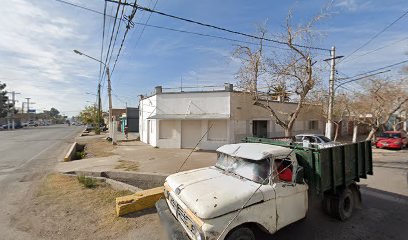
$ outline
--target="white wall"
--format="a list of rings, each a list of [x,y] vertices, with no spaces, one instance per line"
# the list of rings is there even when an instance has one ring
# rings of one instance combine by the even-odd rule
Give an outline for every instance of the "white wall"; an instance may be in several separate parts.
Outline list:
[[[154,146],[156,146],[156,137],[152,134],[155,134],[157,125],[156,120],[150,120],[146,119],[156,114],[156,107],[157,101],[156,96],[152,96],[152,97],[147,98],[140,101],[139,112],[139,128],[140,138],[142,142],[148,143]],[[149,123],[150,123],[150,127],[149,127]],[[150,128],[149,130],[148,127]]]
[[[148,118],[157,114],[164,115],[187,115],[191,114],[198,115],[209,115],[214,114],[228,116],[230,112],[230,92],[211,92],[209,93],[182,93],[158,94],[140,101],[140,120],[139,124],[140,134],[140,138],[142,142],[148,143],[153,146],[157,146],[163,148],[181,148],[182,140],[182,119],[157,120]],[[202,149],[210,150],[214,150],[223,145],[229,143],[230,135],[229,124],[229,120],[222,120],[214,119],[214,129],[209,130],[212,131],[205,136],[198,147]],[[202,137],[206,133],[212,120],[202,119],[197,119],[200,123],[200,131]],[[148,122],[150,122],[150,129],[147,129]],[[164,132],[160,133],[161,128],[164,128]],[[223,125],[225,129],[221,129]]]
[[[225,114],[225,115],[230,113],[230,103],[229,92],[210,92],[208,93],[184,93],[162,94],[156,95],[157,99],[157,114]]]

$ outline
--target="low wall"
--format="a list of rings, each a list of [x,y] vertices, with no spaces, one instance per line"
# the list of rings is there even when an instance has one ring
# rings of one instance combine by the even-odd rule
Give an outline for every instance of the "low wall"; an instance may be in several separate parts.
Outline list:
[[[163,186],[165,180],[168,175],[163,174],[149,173],[142,172],[138,173],[132,172],[117,172],[113,171],[99,172],[76,171],[74,172],[68,172],[65,174],[72,174],[88,176],[93,177],[103,177],[108,179],[112,179],[117,181],[131,185],[141,189],[149,189]]]

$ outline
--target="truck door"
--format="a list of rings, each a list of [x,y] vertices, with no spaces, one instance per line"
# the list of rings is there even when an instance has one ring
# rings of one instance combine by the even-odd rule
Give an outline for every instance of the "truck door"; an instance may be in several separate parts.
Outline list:
[[[296,184],[293,178],[294,174],[292,173],[292,177],[288,179],[287,174],[282,175],[278,175],[283,173],[282,169],[282,165],[284,165],[291,172],[296,166],[282,164],[288,160],[286,159],[276,159],[274,163],[278,163],[274,170],[277,173],[273,175],[276,176],[273,180],[273,187],[275,191],[276,201],[277,217],[276,215],[277,223],[277,230],[289,224],[304,218],[307,211],[308,205],[308,199],[307,190],[308,188],[306,184]]]

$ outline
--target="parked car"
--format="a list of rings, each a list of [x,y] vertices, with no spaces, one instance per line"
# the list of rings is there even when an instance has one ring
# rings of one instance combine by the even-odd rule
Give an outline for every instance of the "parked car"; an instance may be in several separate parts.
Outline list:
[[[321,134],[299,134],[295,136],[295,143],[303,143],[304,141],[308,141],[312,146],[314,145],[320,147],[320,148],[325,147],[330,147],[340,144],[337,142],[335,142],[325,136]]]
[[[37,127],[38,125],[38,123],[36,122],[30,122],[29,121],[28,126],[32,126]]]
[[[308,201],[322,201],[322,205],[329,215],[334,216],[343,221],[351,217],[354,209],[360,207],[361,201],[361,195],[356,181],[373,174],[371,145],[370,141],[348,144],[346,148],[337,149],[341,146],[322,149],[298,148],[292,149],[291,144],[282,142],[276,143],[269,139],[255,138],[246,138],[247,143],[231,144],[225,145],[217,149],[218,155],[217,162],[214,166],[176,173],[167,177],[164,186],[164,198],[156,202],[156,208],[160,218],[170,236],[181,236],[176,239],[186,239],[233,240],[238,239],[255,240],[255,232],[263,230],[272,234],[290,224],[305,218],[309,207]],[[324,162],[330,162],[336,166],[347,166],[344,168],[331,168]],[[355,155],[356,150],[367,153]],[[180,233],[187,235],[182,238]],[[350,158],[350,154],[356,157]]]
[[[89,124],[87,125],[85,130],[87,131],[91,131],[95,129],[94,128],[93,124]]]
[[[408,147],[408,143],[407,134],[403,131],[385,131],[384,133],[377,137],[377,139],[374,145],[378,148],[386,148],[397,149],[401,149],[405,147]]]
[[[23,123],[22,124],[23,127],[28,127],[29,125],[29,123],[27,122],[25,122]]]
[[[23,127],[23,126],[21,123],[17,122],[16,122],[14,126],[15,129],[18,129]],[[3,130],[4,129],[8,129],[8,128],[12,129],[12,124],[11,122],[8,126],[8,124],[2,125]]]

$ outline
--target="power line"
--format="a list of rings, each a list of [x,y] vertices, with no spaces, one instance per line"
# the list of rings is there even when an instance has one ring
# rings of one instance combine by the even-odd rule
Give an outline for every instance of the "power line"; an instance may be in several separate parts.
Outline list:
[[[401,39],[389,44],[383,46],[370,51],[363,54],[357,56],[347,61],[352,61],[360,57],[365,56],[372,53],[380,50],[394,45],[400,42],[402,42],[406,40],[408,40],[408,37],[404,37],[406,38]]]
[[[125,32],[119,49],[117,54],[111,73],[111,77],[113,74],[119,57],[124,44],[124,42],[130,28],[134,26],[133,25],[132,19],[133,19],[135,15],[137,10],[136,5],[136,0],[134,3],[134,8],[133,8],[131,13],[128,17],[128,23],[127,23]],[[120,6],[119,4],[118,6]]]
[[[109,65],[111,61],[114,49],[114,48],[117,38],[120,28],[122,21],[121,21],[123,17],[124,13],[124,6],[122,6],[122,10],[121,15],[119,19],[120,20],[118,26],[115,37],[111,53],[109,60],[107,64],[109,67]],[[125,0],[125,2],[126,4],[126,0]]]
[[[191,31],[183,30],[167,27],[149,24],[144,23],[140,22],[134,22],[135,25],[139,25],[149,27],[166,30],[176,32],[194,35],[198,36],[211,38],[229,41],[234,42],[243,43],[253,45],[261,45],[258,43],[241,40],[225,37],[214,35],[196,32]],[[86,8],[83,7],[75,4],[68,3],[64,1],[61,2],[66,3],[72,6],[82,8],[82,9],[91,11],[91,12],[103,15],[104,13],[94,10]],[[268,47],[284,50],[290,50],[289,48],[285,48],[266,44],[263,44],[263,46]],[[106,16],[111,18],[115,18],[115,16],[107,14],[106,15]],[[126,21],[123,19],[119,19],[117,20]],[[55,1],[59,1],[61,0],[57,0]]]
[[[408,10],[407,10],[400,16],[395,20],[380,31],[377,33],[366,42],[355,50],[350,54],[348,56],[344,57],[342,61],[339,61],[338,65],[339,63],[346,61],[344,60],[351,56],[358,51],[369,44],[376,38],[388,29],[393,25],[404,17],[408,14]]]
[[[152,14],[151,11],[144,25],[140,34],[139,35],[138,39],[136,41],[135,45],[136,47],[139,42],[145,30],[146,26],[148,23],[151,17]],[[158,1],[159,0],[156,0],[154,5],[152,9],[154,10],[156,8]]]
[[[120,1],[122,0],[119,0],[119,2],[116,12],[114,20],[114,22],[111,35],[109,44],[105,60],[105,66],[107,63],[108,59],[111,46],[113,39],[114,34],[116,25],[116,22],[120,8]]]
[[[404,64],[402,63],[407,63],[408,61],[408,60],[403,60],[405,61],[398,62],[384,67],[378,68],[374,70],[373,70],[363,73],[358,74],[350,78],[353,78],[364,75],[375,72],[389,68],[399,65]]]
[[[107,2],[104,3],[103,21],[102,41],[101,46],[100,60],[100,64],[99,79],[98,84],[101,84],[102,76],[102,68],[104,68],[103,64],[102,63],[103,56],[104,44],[105,34],[106,16],[106,12]]]
[[[277,44],[288,45],[287,43],[279,40],[266,38],[253,35],[233,30],[228,29],[205,23],[173,15],[162,12],[137,5],[136,2],[133,5],[128,3],[122,3],[112,0],[106,0],[106,1],[118,4],[123,4],[123,5],[135,7],[140,10],[155,13],[164,16],[183,21],[203,26],[234,34],[252,38],[259,40],[263,40],[265,41],[277,43]],[[294,44],[292,45],[297,47],[311,49],[326,51],[330,51],[330,49],[323,48],[317,47],[306,46],[304,45]]]

